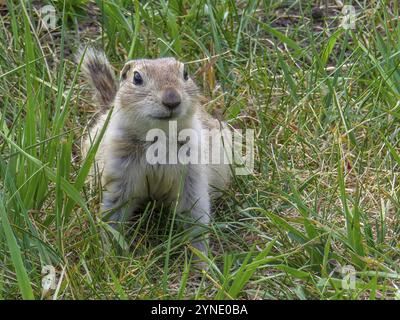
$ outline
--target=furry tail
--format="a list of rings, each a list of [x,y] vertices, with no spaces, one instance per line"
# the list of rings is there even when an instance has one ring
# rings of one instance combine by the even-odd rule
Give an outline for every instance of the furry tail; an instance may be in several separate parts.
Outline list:
[[[81,60],[83,54],[84,56],[81,66],[81,70],[84,76],[91,86],[94,94],[94,98],[101,107],[109,107],[112,103],[117,92],[117,85],[114,73],[108,60],[103,51],[98,51],[92,48],[87,48],[86,53],[84,49],[80,49],[77,55],[78,64]]]

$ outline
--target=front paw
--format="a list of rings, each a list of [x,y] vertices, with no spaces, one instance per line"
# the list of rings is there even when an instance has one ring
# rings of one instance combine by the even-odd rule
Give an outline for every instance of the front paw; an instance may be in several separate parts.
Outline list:
[[[208,261],[207,263],[206,259],[208,256],[208,241],[206,240],[199,240],[201,241],[196,240],[198,241],[193,241],[192,240],[191,245],[194,249],[192,258],[194,270],[195,269],[199,271],[205,270],[206,272],[209,268]]]
[[[195,273],[199,272],[208,271],[209,269],[209,264],[207,262],[197,259],[195,259],[192,265],[194,270],[197,272]]]

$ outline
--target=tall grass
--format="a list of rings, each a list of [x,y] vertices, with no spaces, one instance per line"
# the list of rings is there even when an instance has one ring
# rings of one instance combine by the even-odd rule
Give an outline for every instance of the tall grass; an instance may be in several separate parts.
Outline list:
[[[148,1],[51,1],[57,10],[57,29],[48,31],[40,27],[37,6],[24,1],[7,1],[7,10],[0,20],[0,298],[42,298],[42,267],[52,264],[57,270],[57,288],[45,296],[56,299],[139,299],[143,298],[172,299],[369,299],[398,298],[400,281],[398,176],[400,161],[399,147],[400,41],[399,9],[396,1],[354,1],[358,15],[355,29],[346,30],[340,27],[341,13],[332,0],[327,15],[322,21],[312,17],[314,1],[219,1],[197,0]],[[79,67],[69,53],[90,40],[104,49],[118,70],[127,58],[174,56],[186,62],[208,101],[204,108],[238,127],[256,129],[256,167],[253,175],[235,177],[232,186],[214,206],[215,215],[210,229],[211,253],[205,259],[211,267],[199,278],[190,271],[190,248],[180,217],[165,210],[161,213],[150,203],[136,219],[131,232],[123,237],[109,228],[98,218],[99,191],[84,184],[98,145],[94,144],[86,159],[80,158],[80,139],[95,110],[79,77]],[[355,269],[355,281],[346,287],[343,266]]]

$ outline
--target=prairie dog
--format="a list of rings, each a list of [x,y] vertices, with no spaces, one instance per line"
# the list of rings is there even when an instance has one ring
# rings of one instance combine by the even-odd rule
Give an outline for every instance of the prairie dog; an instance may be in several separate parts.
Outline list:
[[[112,212],[109,220],[115,225],[128,220],[132,213],[151,199],[170,205],[176,204],[177,212],[190,215],[194,223],[201,228],[208,225],[211,217],[210,204],[214,187],[221,190],[229,184],[230,168],[226,164],[166,163],[149,163],[148,148],[162,141],[146,141],[150,129],[159,129],[170,139],[169,131],[172,120],[176,126],[178,134],[187,128],[204,138],[204,129],[220,130],[221,124],[201,110],[199,90],[188,74],[184,64],[173,58],[147,59],[132,60],[127,62],[121,70],[119,83],[115,79],[114,73],[104,53],[88,48],[82,60],[81,70],[91,85],[98,104],[108,108],[98,119],[95,125],[90,129],[82,147],[84,157],[101,130],[113,105],[112,114],[96,156],[96,166],[100,174],[103,188],[102,199],[102,212]],[[199,239],[193,236],[192,245],[204,254],[207,254],[207,240],[203,237]],[[187,143],[191,152],[200,149],[199,141],[191,138]],[[172,152],[178,152],[165,146],[167,155]],[[183,141],[177,141],[180,147]]]

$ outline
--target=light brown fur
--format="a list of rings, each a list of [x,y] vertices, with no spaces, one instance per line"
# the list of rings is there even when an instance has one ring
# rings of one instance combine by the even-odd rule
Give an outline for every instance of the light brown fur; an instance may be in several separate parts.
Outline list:
[[[146,136],[150,129],[159,129],[167,133],[170,120],[176,121],[178,132],[183,129],[191,129],[202,136],[202,129],[221,129],[221,124],[201,110],[199,90],[193,81],[185,76],[184,65],[172,57],[152,60],[134,60],[127,62],[121,72],[118,89],[113,93],[114,83],[99,86],[96,78],[91,80],[94,91],[104,88],[112,88],[110,93],[97,93],[115,107],[96,157],[96,163],[100,169],[104,189],[102,211],[109,211],[128,203],[125,210],[119,209],[112,215],[111,220],[116,223],[125,221],[133,210],[137,209],[146,200],[157,200],[169,204],[178,200],[178,212],[189,212],[192,219],[203,227],[209,223],[211,214],[210,209],[210,198],[214,187],[221,189],[226,188],[230,175],[229,165],[178,164],[150,165],[146,156],[146,150],[153,142],[146,141]],[[92,127],[82,148],[84,156],[103,126],[108,114],[104,113],[98,120],[96,125]],[[172,90],[179,95],[180,102],[175,109],[167,108],[163,101],[166,90]],[[97,55],[93,50],[88,57],[83,59],[83,70],[88,78],[98,75],[88,68]],[[193,245],[206,254],[206,245],[204,240],[193,239]],[[98,54],[107,65],[102,69],[109,71],[111,67],[103,54]],[[135,72],[140,74],[143,84],[135,84]],[[194,142],[190,141],[190,147],[198,147]],[[113,82],[113,77],[101,77]],[[179,186],[183,182],[182,195]]]

